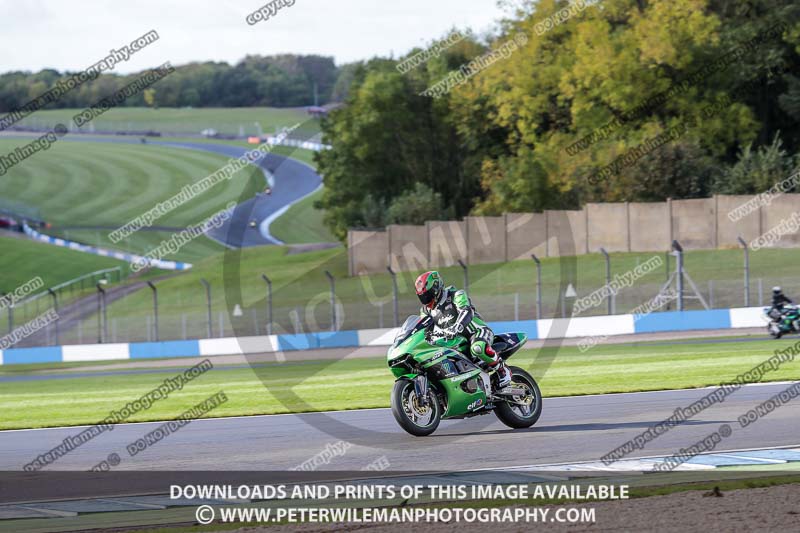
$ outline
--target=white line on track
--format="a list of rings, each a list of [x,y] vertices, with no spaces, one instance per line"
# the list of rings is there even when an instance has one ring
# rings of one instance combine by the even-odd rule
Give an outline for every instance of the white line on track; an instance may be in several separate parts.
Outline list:
[[[289,210],[294,205],[322,189],[323,185],[321,182],[320,185],[315,189],[292,202],[285,205],[270,215],[261,222],[259,226],[259,231],[264,238],[275,241],[278,245],[285,244],[284,242],[275,237],[270,233],[269,228],[273,222],[279,218]]]

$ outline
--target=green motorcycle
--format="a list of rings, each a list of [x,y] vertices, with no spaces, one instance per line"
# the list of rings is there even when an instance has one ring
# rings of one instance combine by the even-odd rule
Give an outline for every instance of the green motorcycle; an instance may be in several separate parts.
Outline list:
[[[509,366],[512,375],[511,384],[499,389],[496,373],[482,368],[467,357],[468,339],[460,336],[449,340],[436,338],[431,317],[410,316],[400,329],[388,353],[388,365],[396,378],[391,397],[392,412],[399,425],[411,435],[426,436],[434,432],[442,419],[462,419],[494,412],[501,422],[512,428],[529,428],[539,420],[542,408],[541,392],[534,378],[521,368]],[[508,359],[526,343],[528,337],[523,333],[495,334],[492,347],[503,360]]]

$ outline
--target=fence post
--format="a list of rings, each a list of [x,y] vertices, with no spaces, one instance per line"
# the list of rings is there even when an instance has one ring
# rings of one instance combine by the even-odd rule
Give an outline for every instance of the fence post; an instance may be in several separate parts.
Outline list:
[[[684,311],[683,280],[684,269],[683,266],[683,248],[677,240],[673,240],[672,248],[676,257],[677,293],[678,291],[678,311]]]
[[[602,255],[604,256],[606,269],[606,285],[609,289],[609,293],[610,292],[611,272],[610,261],[610,257],[607,251],[602,247],[599,250]],[[614,294],[610,293],[607,299],[607,314],[610,315],[616,314],[614,312]]]
[[[536,292],[536,298],[537,320],[541,319],[542,313],[542,306],[541,283],[541,262],[535,254],[530,255],[536,264],[537,271]]]
[[[713,280],[708,280],[709,294],[709,307],[713,309],[714,307],[714,298],[713,291],[714,293],[713,286]]]
[[[337,327],[336,320],[336,309],[335,286],[335,278],[330,272],[326,270],[325,274],[328,279],[330,283],[330,294],[331,316],[331,331],[336,331]]]
[[[53,304],[54,310],[56,314],[55,327],[55,346],[60,345],[59,324],[60,318],[58,315],[58,298],[56,293],[52,288],[47,289],[53,300]]]
[[[12,332],[13,326],[13,313],[12,309],[13,305],[13,301],[9,299],[9,304],[7,308],[8,324],[8,333]],[[0,298],[5,298],[9,294],[4,292],[0,294]]]
[[[394,327],[399,327],[399,305],[398,300],[399,296],[398,293],[397,276],[390,266],[387,266],[387,270],[390,274],[392,278],[393,290],[393,301],[394,323]]]
[[[205,279],[201,278],[200,280],[201,284],[205,287],[206,292],[207,304],[207,338],[212,338],[212,325],[211,302],[211,290],[210,285]]]
[[[740,236],[736,238],[743,247],[744,255],[744,307],[750,307],[749,286],[750,273],[749,264],[749,249],[746,241]]]
[[[459,258],[458,263],[463,270],[464,282],[464,289],[468,294],[469,292],[469,281],[468,266],[460,259]]]
[[[267,286],[267,336],[272,334],[273,309],[272,304],[272,282],[266,275],[262,273],[262,279],[266,282]]]
[[[98,292],[98,343],[102,344],[107,338],[107,329],[106,292],[99,281],[96,285]]]
[[[665,251],[665,279],[668,283],[670,279],[670,251]],[[665,308],[667,311],[671,310],[671,301],[668,301]]]
[[[153,294],[154,320],[154,327],[155,341],[159,343],[159,326],[158,303],[158,295],[156,286],[149,280],[147,283],[151,289]]]

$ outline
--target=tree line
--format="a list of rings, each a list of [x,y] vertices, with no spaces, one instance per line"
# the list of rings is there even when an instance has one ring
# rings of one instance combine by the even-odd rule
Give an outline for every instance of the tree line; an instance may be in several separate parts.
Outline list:
[[[352,66],[337,67],[332,57],[313,55],[298,55],[284,54],[271,56],[250,55],[234,65],[223,62],[197,62],[175,67],[175,71],[145,93],[133,96],[121,105],[128,107],[150,106],[155,107],[245,107],[256,106],[285,107],[306,106],[343,100],[348,90],[347,75]],[[60,81],[74,73],[45,69],[34,73],[18,71],[0,74],[0,112],[7,113],[22,108],[25,104],[52,89]],[[142,76],[144,72],[126,74],[104,73],[72,90],[46,108],[81,108],[89,106],[126,86]]]
[[[341,239],[350,227],[378,227],[390,223],[413,223],[468,215],[578,208],[588,202],[643,201],[703,197],[716,193],[751,194],[764,191],[798,170],[800,159],[800,4],[792,0],[749,0],[741,3],[722,0],[600,0],[596,2],[569,2],[562,0],[519,0],[494,36],[481,38],[471,34],[407,72],[397,66],[423,49],[399,58],[377,58],[351,67],[351,83],[346,104],[322,122],[324,141],[334,148],[316,156],[326,186],[318,207],[326,210],[326,224]],[[475,58],[492,57],[492,61],[475,62]]]

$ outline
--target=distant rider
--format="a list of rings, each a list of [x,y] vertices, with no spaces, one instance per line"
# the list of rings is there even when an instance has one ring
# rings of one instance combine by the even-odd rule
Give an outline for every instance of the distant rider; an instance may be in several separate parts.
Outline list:
[[[500,388],[510,384],[511,374],[504,362],[496,353],[491,346],[494,334],[478,313],[464,290],[456,290],[454,286],[445,287],[441,275],[434,270],[421,274],[417,279],[415,285],[416,293],[422,304],[421,316],[431,316],[439,332],[448,340],[460,335],[468,339],[470,344],[470,354],[476,359],[483,362],[490,368],[496,369]]]
[[[784,294],[783,293],[781,287],[776,286],[771,290],[773,291],[772,304],[772,308],[782,313],[784,304],[793,304],[793,301]]]
[[[772,306],[769,311],[768,314],[775,323],[780,322],[783,317],[784,311],[784,304],[793,304],[793,301],[784,294],[779,286],[775,286],[773,289]],[[789,322],[787,319],[787,325]]]

